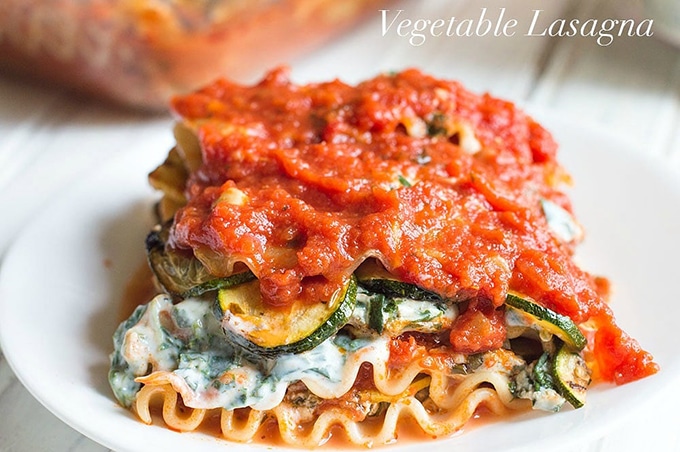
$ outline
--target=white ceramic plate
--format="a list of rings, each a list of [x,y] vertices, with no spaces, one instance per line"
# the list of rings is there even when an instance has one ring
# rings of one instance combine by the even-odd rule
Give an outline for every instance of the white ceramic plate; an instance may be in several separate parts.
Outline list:
[[[123,287],[143,259],[143,239],[151,223],[151,206],[155,196],[146,184],[146,173],[164,158],[166,142],[138,144],[116,162],[77,184],[34,220],[7,254],[0,277],[0,338],[5,355],[21,381],[42,404],[74,428],[106,446],[121,451],[187,450],[224,451],[226,442],[199,434],[176,433],[157,426],[146,426],[116,404],[106,381],[112,333],[116,327]],[[562,145],[561,158],[577,182],[572,194],[576,209],[589,234],[580,251],[580,259],[589,270],[609,276],[616,283],[613,304],[619,323],[653,353],[663,370],[653,377],[620,387],[598,386],[589,392],[587,406],[580,410],[566,410],[557,414],[533,413],[473,428],[456,437],[427,444],[434,450],[480,451],[521,449],[591,439],[602,434],[642,403],[649,403],[680,375],[680,360],[676,341],[668,338],[676,332],[680,306],[676,299],[677,266],[668,264],[680,254],[680,183],[660,166],[641,157],[625,143],[585,127],[543,113],[537,117],[553,131]],[[229,445],[233,452],[252,452],[271,448],[253,445]],[[391,447],[392,452],[418,451],[423,445],[408,444]]]

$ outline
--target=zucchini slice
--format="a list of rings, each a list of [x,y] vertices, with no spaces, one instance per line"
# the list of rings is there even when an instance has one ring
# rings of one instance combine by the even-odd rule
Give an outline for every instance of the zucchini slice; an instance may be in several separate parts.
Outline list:
[[[319,302],[310,305],[302,302],[293,303],[291,307],[277,308],[266,306],[261,297],[259,284],[257,280],[236,286],[219,290],[214,307],[214,312],[221,324],[226,336],[236,345],[255,355],[267,358],[272,358],[284,354],[296,354],[312,349],[339,331],[346,323],[355,308],[357,288],[355,278],[351,277],[343,287],[337,291],[328,302]]]
[[[509,292],[506,298],[506,306],[530,317],[530,323],[556,336],[576,350],[581,350],[585,347],[587,340],[578,327],[569,317],[559,314],[524,297]]]
[[[435,293],[424,289],[412,284],[401,281],[391,274],[378,262],[374,260],[367,260],[354,272],[359,285],[371,292],[385,295],[392,298],[406,298],[421,301],[443,301],[442,297]]]
[[[591,381],[590,372],[582,356],[569,348],[568,344],[563,343],[559,348],[553,359],[552,372],[556,390],[575,408],[581,408],[585,403],[587,388]]]
[[[184,299],[197,296],[209,291],[235,286],[255,279],[255,275],[249,271],[242,272],[221,278],[210,274],[200,261],[191,254],[185,254],[166,247],[170,226],[170,222],[156,227],[147,235],[146,241],[147,259],[150,267],[160,285],[170,295]]]

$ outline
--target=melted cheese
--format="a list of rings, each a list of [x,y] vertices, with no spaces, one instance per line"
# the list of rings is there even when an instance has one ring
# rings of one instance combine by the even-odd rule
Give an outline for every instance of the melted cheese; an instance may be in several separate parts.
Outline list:
[[[348,391],[362,362],[387,362],[389,355],[388,339],[381,337],[353,339],[340,335],[331,338],[312,350],[294,355],[283,355],[271,360],[263,361],[253,359],[235,350],[223,336],[219,323],[212,314],[209,302],[189,299],[174,306],[167,296],[159,295],[121,326],[116,334],[113,361],[118,363],[112,371],[110,380],[115,393],[124,404],[129,405],[144,378],[150,366],[153,372],[172,372],[170,378],[187,405],[198,408],[222,407],[228,409],[251,407],[260,410],[271,409],[281,403],[289,384],[302,380],[312,392],[326,398],[338,397]],[[162,319],[172,319],[164,323]]]

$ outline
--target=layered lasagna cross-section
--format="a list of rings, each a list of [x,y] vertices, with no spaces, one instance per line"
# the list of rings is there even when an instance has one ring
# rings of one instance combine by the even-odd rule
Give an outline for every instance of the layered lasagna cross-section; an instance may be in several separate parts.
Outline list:
[[[380,75],[354,86],[338,81],[301,85],[291,82],[285,70],[279,68],[251,87],[219,80],[201,90],[173,99],[177,144],[149,179],[163,194],[158,204],[158,223],[146,239],[148,260],[159,293],[149,303],[139,306],[115,333],[109,380],[118,401],[149,423],[156,403],[161,405],[164,422],[173,429],[192,430],[207,422],[217,423],[224,438],[247,442],[273,432],[284,443],[315,447],[337,434],[360,446],[391,443],[406,422],[430,437],[450,436],[475,415],[534,409],[553,411],[582,407],[590,382],[624,383],[651,375],[658,369],[650,354],[617,326],[607,302],[609,281],[582,270],[572,258],[583,233],[564,191],[571,179],[556,160],[556,144],[548,131],[508,101],[471,93],[455,81],[437,79],[415,70]]]

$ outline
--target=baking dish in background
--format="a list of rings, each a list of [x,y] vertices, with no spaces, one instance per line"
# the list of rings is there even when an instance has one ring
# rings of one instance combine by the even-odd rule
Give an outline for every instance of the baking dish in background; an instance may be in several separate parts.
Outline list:
[[[376,13],[385,0],[52,0],[1,0],[0,5],[0,69],[43,80],[63,84],[84,92],[143,109],[164,109],[171,94],[190,91],[220,75],[241,81],[249,80],[271,66],[281,64],[316,47],[350,27],[364,16]]]

